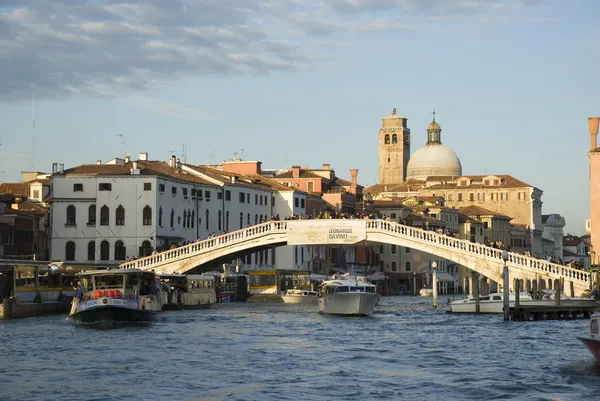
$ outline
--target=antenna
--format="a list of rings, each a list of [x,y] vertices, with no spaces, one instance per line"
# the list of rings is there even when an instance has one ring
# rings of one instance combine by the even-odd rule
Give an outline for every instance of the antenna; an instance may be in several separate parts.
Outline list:
[[[212,152],[212,148],[213,144],[212,143],[204,142],[206,143],[204,144],[209,146],[209,166],[212,165],[212,159],[213,155]]]
[[[182,149],[182,155],[183,163],[186,164],[187,164],[187,160],[186,145],[185,143],[181,143]]]
[[[285,168],[288,168],[287,156],[287,152],[285,153],[284,154],[284,164]]]
[[[32,89],[32,171],[35,171],[35,110],[34,97],[34,93]]]
[[[242,148],[238,148],[240,149],[235,149],[234,154],[234,158],[237,157],[238,153],[238,151],[241,155],[240,159],[243,160],[245,155],[244,151],[246,150]]]

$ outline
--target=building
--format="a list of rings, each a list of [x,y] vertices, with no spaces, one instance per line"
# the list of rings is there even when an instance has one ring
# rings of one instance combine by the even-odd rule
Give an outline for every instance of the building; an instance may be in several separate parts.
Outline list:
[[[403,182],[406,178],[408,165],[410,156],[410,130],[407,126],[407,119],[397,114],[395,107],[392,114],[382,119],[382,126],[379,130],[379,182],[384,185]]]
[[[590,260],[589,247],[586,241],[586,236],[578,237],[568,233],[562,238],[563,253],[562,260],[565,264],[569,264],[571,261],[577,268],[588,270],[590,266]],[[597,256],[593,253],[594,259]]]
[[[511,229],[510,225],[511,217],[497,213],[479,206],[468,206],[457,209],[464,215],[483,223],[483,243],[488,244],[492,243],[498,246],[507,247],[510,243],[510,237]]]
[[[590,196],[590,220],[591,246],[592,250],[600,255],[600,149],[598,146],[597,139],[600,117],[590,117],[588,119],[590,138],[590,149],[588,153],[589,161]]]
[[[558,214],[542,215],[543,233],[543,239],[550,241],[554,244],[546,255],[550,256],[554,259],[563,259],[563,230],[566,224],[566,222],[564,218]]]

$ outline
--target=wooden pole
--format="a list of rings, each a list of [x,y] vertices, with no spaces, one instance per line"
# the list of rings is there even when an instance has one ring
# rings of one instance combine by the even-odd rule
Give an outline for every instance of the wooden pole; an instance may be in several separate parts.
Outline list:
[[[438,304],[437,300],[438,294],[438,288],[436,267],[433,267],[433,271],[432,278],[433,282],[432,283],[432,287],[433,307],[437,309]]]
[[[480,309],[479,288],[479,284],[478,273],[474,272],[472,273],[472,277],[473,289],[472,287],[473,292],[473,296],[475,299],[476,310],[475,311],[476,313],[480,313]]]
[[[556,306],[560,306],[561,289],[560,280],[561,279],[556,279],[554,280],[555,290],[555,304]]]
[[[537,299],[538,284],[537,280],[533,280],[532,283],[532,287],[533,299]]]
[[[520,303],[520,297],[521,285],[520,280],[517,279],[515,282],[515,308],[519,307]]]
[[[505,262],[503,269],[503,303],[504,321],[509,321],[510,319],[510,291],[509,287],[510,283],[509,278],[509,272],[508,267]]]
[[[570,281],[570,297],[573,298],[575,297],[574,284],[574,282],[572,281]]]

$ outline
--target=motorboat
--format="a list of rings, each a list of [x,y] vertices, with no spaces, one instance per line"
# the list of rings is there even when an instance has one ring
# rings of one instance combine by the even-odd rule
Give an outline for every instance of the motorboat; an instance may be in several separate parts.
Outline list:
[[[319,291],[318,304],[320,313],[342,315],[357,315],[370,316],[373,314],[374,308],[380,297],[376,292],[376,286],[370,283],[362,277],[345,274],[342,276],[338,275],[334,275],[332,279],[324,281],[321,285]]]
[[[289,289],[282,294],[281,297],[284,303],[289,304],[312,304],[314,305],[318,303],[318,292],[314,291],[298,289]]]
[[[90,322],[117,322],[148,321],[153,319],[157,313],[162,310],[160,279],[152,272],[135,269],[124,269],[112,270],[108,269],[80,273],[75,276],[81,284],[81,292],[77,292],[73,300],[69,318],[75,321]]]
[[[503,313],[504,301],[504,297],[503,293],[491,293],[488,295],[480,296],[479,299],[480,309],[480,313]],[[457,313],[476,313],[476,302],[474,297],[470,296],[468,298],[453,300],[448,304],[450,312]],[[524,303],[529,300],[533,299],[528,292],[520,292],[519,295],[520,302]],[[509,293],[509,303],[510,307],[514,307],[515,303],[515,293]]]
[[[215,275],[200,275],[158,274],[162,288],[162,305],[164,310],[204,309],[209,308],[216,303]]]
[[[433,296],[433,291],[432,289],[427,287],[424,287],[419,290],[419,295],[424,297]]]
[[[600,312],[597,312],[590,316],[589,329],[588,336],[582,336],[578,337],[585,345],[590,351],[595,358],[599,366],[600,364]]]

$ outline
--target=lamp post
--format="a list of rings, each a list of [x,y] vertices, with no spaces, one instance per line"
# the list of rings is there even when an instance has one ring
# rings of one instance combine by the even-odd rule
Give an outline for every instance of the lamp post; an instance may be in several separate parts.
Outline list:
[[[415,272],[417,271],[413,272],[413,295],[415,295],[416,297],[417,292],[416,275],[417,273]]]
[[[500,256],[504,260],[503,274],[502,272],[503,280],[503,303],[504,321],[510,321],[510,316],[509,311],[510,313],[509,294],[509,273],[507,263],[509,257],[508,253],[505,249]]]
[[[437,266],[437,262],[434,260],[431,265],[432,267],[432,289],[433,307],[436,309],[438,305],[437,300],[438,291],[437,280],[437,274],[436,270]]]

